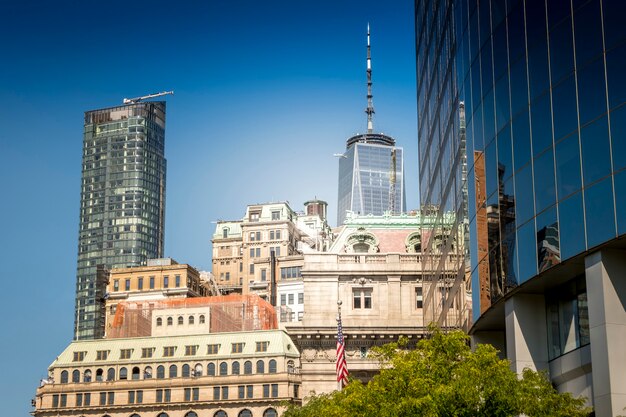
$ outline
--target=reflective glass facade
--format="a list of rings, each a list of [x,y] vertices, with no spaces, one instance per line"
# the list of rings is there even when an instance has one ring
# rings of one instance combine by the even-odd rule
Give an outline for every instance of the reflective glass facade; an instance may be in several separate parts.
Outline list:
[[[134,104],[86,112],[84,130],[80,217],[75,316],[75,339],[90,339],[103,337],[105,316],[104,301],[106,295],[107,269],[144,265],[148,259],[163,257],[166,161],[164,155],[165,115],[165,102],[142,102]]]
[[[347,149],[339,160],[338,205],[338,215],[337,224],[342,225],[345,219],[347,210],[362,214],[382,215],[389,210],[397,213],[406,212],[403,169],[403,155],[402,148],[396,147],[393,139],[385,135],[369,133],[348,139]],[[395,174],[395,187],[392,183],[391,179]]]
[[[466,146],[470,267],[473,295],[473,312],[476,319],[511,290],[567,260],[623,235],[626,231],[626,84],[623,80],[623,70],[626,59],[626,29],[622,17],[626,12],[626,2],[610,0],[459,0],[437,1],[415,1],[416,13],[420,179],[422,202],[441,212],[462,208],[460,180],[463,176],[458,150]],[[455,132],[456,115],[465,112],[466,144],[462,143],[461,134]]]

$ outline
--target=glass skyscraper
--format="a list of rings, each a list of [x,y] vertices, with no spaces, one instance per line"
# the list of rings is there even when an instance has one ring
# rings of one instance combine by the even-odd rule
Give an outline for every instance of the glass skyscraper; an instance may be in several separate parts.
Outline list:
[[[467,211],[474,322],[471,332],[476,342],[491,342],[505,353],[517,371],[527,366],[547,370],[557,388],[587,397],[597,416],[618,415],[626,405],[626,382],[614,376],[626,374],[626,366],[621,359],[626,325],[624,273],[626,258],[622,241],[626,231],[626,84],[623,74],[626,54],[625,2],[615,0],[473,0],[415,1],[416,15],[421,203],[442,209],[451,201],[432,192],[463,177],[462,169],[442,167],[450,158],[439,150],[449,148],[453,156],[466,147],[467,173]],[[455,124],[453,115],[464,113],[465,128],[448,135]],[[451,206],[462,210],[461,198]]]
[[[346,152],[341,155],[339,164],[338,203],[338,214],[337,225],[342,225],[346,216],[346,211],[362,214],[382,215],[387,211],[398,213],[406,211],[405,203],[402,148],[396,147],[394,139],[386,135],[373,133],[360,134],[348,139]]]
[[[149,258],[162,258],[164,235],[165,194],[166,161],[164,154],[165,120],[165,101],[137,103],[85,112],[78,256],[75,315],[75,339],[91,339],[103,337],[105,317],[104,305],[108,269],[144,265]]]

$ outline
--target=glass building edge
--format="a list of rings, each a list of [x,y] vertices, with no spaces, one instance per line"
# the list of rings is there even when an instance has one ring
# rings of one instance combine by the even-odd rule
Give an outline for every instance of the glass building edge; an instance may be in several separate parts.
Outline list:
[[[166,161],[164,155],[165,123],[165,102],[157,101],[130,104],[85,112],[78,255],[75,313],[75,339],[91,339],[104,337],[104,300],[106,296],[106,276],[108,268],[144,265],[148,259],[162,257],[163,247]]]

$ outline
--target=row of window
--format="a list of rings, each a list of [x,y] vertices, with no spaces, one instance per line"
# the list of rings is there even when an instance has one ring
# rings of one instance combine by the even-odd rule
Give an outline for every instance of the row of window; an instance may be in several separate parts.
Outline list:
[[[188,324],[191,325],[195,324],[195,316],[191,315],[188,318]],[[205,315],[200,315],[198,318],[199,324],[205,324],[205,319],[206,321]],[[162,326],[163,324],[163,318],[159,316],[156,320],[156,326]],[[173,324],[173,317],[169,316],[166,320],[167,326],[172,326]],[[179,316],[177,320],[177,324],[180,325],[184,325],[184,318],[183,316]]]
[[[209,363],[206,368],[206,376],[224,376],[229,375],[229,366],[227,362],[221,362],[218,369],[215,363]],[[198,377],[203,376],[203,365],[199,363],[192,368],[189,364],[184,364],[181,369],[181,377]],[[233,361],[230,367],[230,375],[241,375],[241,365],[239,361]],[[249,375],[253,373],[253,365],[252,361],[245,361],[243,364],[243,375]],[[134,380],[141,380],[142,370],[138,367],[133,367],[131,371],[130,378]],[[166,367],[160,364],[156,369],[156,379],[162,379],[166,377]],[[128,368],[122,366],[119,370],[118,380],[125,380],[129,379]],[[265,361],[259,359],[256,363],[256,374],[265,374]],[[178,365],[170,365],[168,371],[168,378],[174,378],[178,377]],[[277,364],[276,360],[272,359],[268,362],[268,373],[272,374],[277,372]],[[153,377],[153,368],[147,365],[143,370],[143,379],[149,379]],[[114,381],[116,372],[115,368],[108,368],[106,375],[106,381]],[[71,383],[79,383],[81,378],[81,372],[75,369],[72,373]],[[82,382],[92,382],[92,371],[88,369],[83,372]],[[104,369],[98,368],[95,374],[95,381],[100,382],[104,381]],[[61,372],[61,383],[69,383],[69,371],[65,370]],[[288,373],[295,373],[295,364],[293,360],[287,361],[287,369]]]
[[[137,290],[143,290],[144,284],[144,277],[137,277]],[[131,278],[124,279],[124,291],[131,291]],[[170,283],[168,275],[163,276],[162,288],[168,288]],[[113,291],[120,291],[120,280],[116,278],[113,282]],[[149,276],[149,289],[155,289],[155,276]],[[181,286],[181,275],[175,275],[175,287],[178,288]]]
[[[291,267],[282,267],[281,270],[281,279],[299,278],[302,276],[301,273],[301,266],[295,266]]]
[[[288,305],[286,304],[293,305],[294,303],[295,295],[294,293],[290,293],[288,294],[281,294],[280,296],[280,300],[281,306]],[[304,304],[304,293],[298,293],[298,304]]]

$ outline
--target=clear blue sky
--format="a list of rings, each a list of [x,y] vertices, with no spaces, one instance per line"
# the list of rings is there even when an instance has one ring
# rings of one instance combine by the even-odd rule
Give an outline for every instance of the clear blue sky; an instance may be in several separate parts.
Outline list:
[[[226,0],[222,1],[4,1],[0,3],[0,172],[2,186],[0,247],[2,278],[2,327],[0,392],[4,392],[1,416],[26,416],[39,379],[45,376],[47,367],[72,338],[83,119],[83,111],[120,104],[122,99],[164,90],[176,90],[167,100],[166,156],[168,161],[165,255],[203,269],[210,269],[210,240],[216,219],[241,219],[247,204],[288,199],[293,209],[300,210],[303,202],[316,196],[329,202],[331,224],[335,222],[338,161],[331,155],[344,151],[346,138],[366,128],[365,34],[367,22],[371,23],[374,85],[375,129],[395,137],[399,146],[404,146],[408,208],[418,207],[415,71],[413,1],[320,0],[315,2]]]

